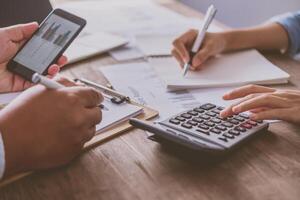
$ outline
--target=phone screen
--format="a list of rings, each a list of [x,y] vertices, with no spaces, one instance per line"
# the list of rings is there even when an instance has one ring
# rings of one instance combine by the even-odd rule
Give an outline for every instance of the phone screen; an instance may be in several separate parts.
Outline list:
[[[34,35],[26,44],[21,51],[17,54],[13,60],[18,63],[25,66],[30,69],[34,71],[39,73],[43,73],[46,68],[50,65],[55,58],[64,47],[72,38],[80,28],[80,25],[79,25],[61,17],[54,13],[50,15],[40,28]]]

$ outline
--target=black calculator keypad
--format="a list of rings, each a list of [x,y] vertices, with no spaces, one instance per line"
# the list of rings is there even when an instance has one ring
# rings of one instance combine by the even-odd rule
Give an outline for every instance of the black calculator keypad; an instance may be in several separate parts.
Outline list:
[[[219,116],[220,112],[225,108],[209,103],[207,103],[190,110],[181,113],[163,122],[168,124],[179,128],[179,130],[185,130],[184,134],[185,133],[192,135],[192,136],[201,138],[204,137],[208,139],[213,138],[214,141],[219,143],[231,145],[241,137],[246,134],[252,131],[253,128],[258,127],[264,122],[262,121],[256,121],[250,120],[248,115],[244,113],[225,118]]]

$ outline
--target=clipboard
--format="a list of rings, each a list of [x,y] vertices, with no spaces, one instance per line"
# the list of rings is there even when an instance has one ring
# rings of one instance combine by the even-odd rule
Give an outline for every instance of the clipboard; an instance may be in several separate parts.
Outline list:
[[[130,130],[134,128],[131,124],[130,126],[128,119],[127,121],[121,122],[115,126],[105,131],[101,132],[102,131],[97,131],[95,135],[91,140],[84,144],[84,146],[82,150],[82,154],[83,153],[112,139],[120,135],[125,132]],[[94,86],[99,86],[107,89],[111,91],[111,95],[111,101],[115,101],[115,103],[122,103],[125,101],[136,106],[142,107],[143,108],[143,112],[134,118],[137,118],[143,120],[149,120],[154,118],[158,116],[159,112],[149,107],[140,104],[133,101],[129,99],[129,97],[123,95],[113,90],[97,84],[89,81],[85,79],[81,80],[81,82],[85,83],[89,82],[89,86],[95,87],[96,89],[100,89]],[[12,176],[0,181],[0,188],[1,188],[11,183],[21,179],[32,174],[33,172],[25,172],[27,173],[23,173]],[[4,107],[0,107],[1,110]],[[115,93],[115,95],[112,94],[113,93]]]

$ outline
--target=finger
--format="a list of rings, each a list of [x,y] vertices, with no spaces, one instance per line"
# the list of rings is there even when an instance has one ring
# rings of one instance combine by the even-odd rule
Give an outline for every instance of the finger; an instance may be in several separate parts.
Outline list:
[[[96,134],[96,126],[92,126],[92,128],[91,126],[83,137],[83,142],[85,143],[91,140]]]
[[[230,92],[225,94],[223,97],[224,100],[230,100],[247,96],[248,95],[254,93],[259,93],[274,92],[277,90],[272,88],[256,85],[246,85],[248,86],[243,86],[233,90]]]
[[[86,114],[86,118],[89,123],[89,127],[95,126],[96,125],[100,123],[102,119],[102,112],[100,107],[96,107],[88,109]]]
[[[72,87],[68,88],[68,91],[73,93],[78,96],[79,96],[82,102],[84,107],[89,108],[93,108],[98,106],[103,100],[103,96],[98,91],[93,88],[89,87],[83,87],[75,86],[77,87]]]
[[[177,50],[173,49],[172,51],[172,55],[173,55],[180,65],[181,69],[183,67],[184,63],[184,62],[181,57],[179,53],[178,54]]]
[[[250,119],[255,120],[282,120],[289,121],[293,122],[291,116],[291,114],[292,110],[290,109],[281,108],[277,109],[272,109],[265,111],[253,114],[250,115]]]
[[[235,114],[239,113],[253,109],[262,107],[277,108],[284,108],[289,107],[289,102],[286,100],[276,96],[272,95],[261,95],[243,102],[242,103],[238,105],[233,107],[232,110]]]
[[[24,84],[25,80],[19,76],[18,75],[14,75],[13,78],[13,83],[12,87],[11,92],[16,92],[24,90]]]
[[[33,86],[34,84],[28,81],[25,81],[24,84],[23,88],[26,89],[27,89]]]
[[[57,64],[58,65],[61,67],[67,64],[68,60],[66,56],[62,56],[58,59]]]
[[[180,39],[176,39],[173,43],[173,45],[175,49],[185,63],[189,62],[190,58],[188,51],[185,46],[183,42]]]
[[[233,108],[234,107],[250,99],[257,97],[260,94],[251,94],[238,101],[227,107],[223,110],[221,111],[220,116],[223,118],[225,118],[233,115],[237,113],[234,113]]]
[[[9,38],[14,42],[20,42],[31,37],[31,36],[38,28],[38,23],[34,22],[26,24],[23,24],[12,26],[5,28],[5,30],[7,33]]]
[[[178,52],[183,59],[184,62],[189,62],[190,59],[189,50],[192,46],[197,36],[198,32],[197,30],[189,30],[178,38],[174,40],[173,45],[174,47]]]
[[[194,56],[194,57],[192,61],[192,67],[191,69],[195,70],[200,69],[202,64],[210,57],[210,53],[208,49],[206,48],[202,49]]]
[[[270,110],[270,108],[264,107],[260,107],[262,108],[257,108],[249,110],[251,113],[257,113],[262,112],[268,110]]]
[[[51,65],[48,69],[48,75],[52,76],[52,77],[56,75],[60,70],[60,67],[58,65],[54,64],[55,65]]]
[[[57,76],[53,79],[56,81],[62,84],[67,87],[78,86],[75,82],[65,77],[61,76]]]

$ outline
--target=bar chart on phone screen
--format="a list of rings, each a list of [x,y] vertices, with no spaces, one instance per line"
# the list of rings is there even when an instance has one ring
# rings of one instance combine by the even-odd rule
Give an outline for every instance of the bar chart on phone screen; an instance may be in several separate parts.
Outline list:
[[[56,56],[62,49],[67,42],[69,41],[79,28],[79,25],[76,24],[56,15],[51,15],[43,24],[38,31],[19,53],[14,60],[40,73],[42,73],[45,68],[49,65]]]

